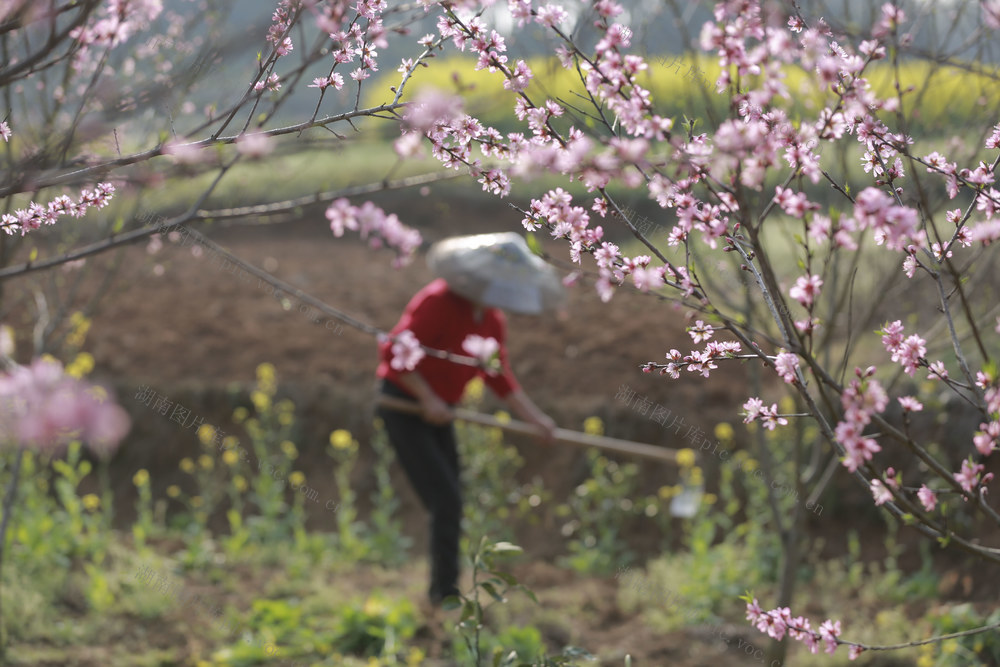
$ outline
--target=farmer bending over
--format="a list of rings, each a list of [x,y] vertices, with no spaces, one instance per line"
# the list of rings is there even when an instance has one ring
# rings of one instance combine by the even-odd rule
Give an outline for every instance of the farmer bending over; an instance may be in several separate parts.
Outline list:
[[[392,367],[392,341],[382,342],[377,373],[383,394],[417,401],[422,411],[418,416],[380,407],[378,411],[401,466],[430,516],[430,603],[436,609],[444,598],[458,594],[460,526],[462,511],[459,464],[452,409],[459,401],[468,382],[478,375],[522,419],[539,427],[540,438],[550,442],[556,429],[555,422],[538,408],[520,388],[509,366],[505,344],[506,318],[500,307],[513,312],[538,314],[561,303],[562,288],[557,276],[542,260],[531,253],[521,236],[513,233],[459,237],[443,240],[430,249],[428,263],[438,278],[415,294],[391,333],[395,335],[409,329],[423,346],[471,357],[466,338],[474,334],[479,342],[495,340],[500,368],[492,374],[479,368],[425,355],[410,372]]]

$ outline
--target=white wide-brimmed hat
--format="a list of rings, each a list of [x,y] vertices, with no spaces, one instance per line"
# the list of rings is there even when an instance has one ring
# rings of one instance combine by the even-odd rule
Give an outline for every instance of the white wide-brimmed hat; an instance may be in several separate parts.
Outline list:
[[[426,259],[432,271],[447,282],[451,290],[468,299],[486,306],[500,308],[516,313],[535,314],[558,309],[563,303],[565,298],[563,287],[557,273],[539,257],[532,253],[522,236],[513,232],[454,237],[433,244]]]

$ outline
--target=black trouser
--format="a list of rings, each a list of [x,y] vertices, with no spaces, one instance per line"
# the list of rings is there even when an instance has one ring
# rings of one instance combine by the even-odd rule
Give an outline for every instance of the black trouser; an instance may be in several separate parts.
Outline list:
[[[459,560],[459,544],[461,528],[462,506],[457,446],[453,423],[441,426],[428,423],[418,416],[380,407],[377,414],[383,419],[389,439],[410,482],[430,515],[430,554],[431,576],[429,596],[434,604],[448,596],[458,594]],[[390,381],[382,380],[382,393],[413,400],[411,396]]]

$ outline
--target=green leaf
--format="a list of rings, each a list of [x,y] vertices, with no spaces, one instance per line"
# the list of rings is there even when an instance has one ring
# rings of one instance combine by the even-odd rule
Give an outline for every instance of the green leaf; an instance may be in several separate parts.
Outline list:
[[[543,253],[542,249],[536,235],[533,233],[529,232],[525,234],[525,239],[528,246],[531,251],[535,254],[541,256]]]
[[[504,602],[504,598],[496,589],[493,585],[488,582],[483,582],[485,583],[480,584],[480,587],[489,594],[492,598],[498,602]]]
[[[510,586],[514,586],[519,583],[516,577],[510,573],[497,571],[492,573],[496,577],[501,580],[505,583]]]

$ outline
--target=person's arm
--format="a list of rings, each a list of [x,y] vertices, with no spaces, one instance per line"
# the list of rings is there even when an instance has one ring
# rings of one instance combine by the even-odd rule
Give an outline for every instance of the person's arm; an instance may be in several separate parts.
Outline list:
[[[523,390],[517,389],[505,395],[504,399],[513,412],[524,421],[536,425],[541,431],[539,436],[542,441],[548,443],[554,440],[557,425],[552,418],[539,409]]]
[[[396,379],[417,398],[422,410],[422,418],[429,423],[441,425],[451,422],[454,416],[448,404],[437,395],[419,372],[414,371],[399,374]]]

